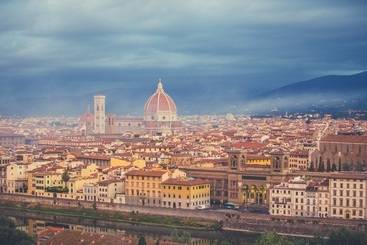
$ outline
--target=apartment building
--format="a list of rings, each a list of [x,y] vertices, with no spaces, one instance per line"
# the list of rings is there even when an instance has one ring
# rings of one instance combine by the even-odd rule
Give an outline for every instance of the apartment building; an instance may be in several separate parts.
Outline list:
[[[335,218],[356,219],[367,219],[366,213],[367,209],[366,201],[367,189],[367,174],[349,173],[341,173],[333,175],[330,179],[330,184],[329,186],[330,190],[331,204],[330,208],[331,208],[330,216]]]
[[[209,181],[202,180],[196,179],[178,178],[176,179],[172,178],[165,181],[161,184],[162,207],[183,209],[187,209],[206,208],[210,207],[210,186]]]
[[[170,177],[169,171],[163,170],[133,170],[126,173],[126,186],[125,190],[126,196],[126,203],[131,205],[150,206],[157,207],[161,206],[161,193],[160,184],[166,180]]]
[[[27,164],[19,163],[12,163],[6,166],[6,187],[7,193],[22,193],[27,192],[27,177],[26,173],[27,169]]]
[[[328,217],[346,219],[366,219],[367,203],[367,174],[355,172],[344,172],[340,173],[330,173],[330,175],[321,179],[314,177],[296,177],[269,188],[269,211],[271,215],[292,216],[315,217],[324,218]]]
[[[307,170],[309,163],[309,156],[308,151],[304,150],[300,150],[292,152],[291,152],[289,156],[289,168],[292,170]]]

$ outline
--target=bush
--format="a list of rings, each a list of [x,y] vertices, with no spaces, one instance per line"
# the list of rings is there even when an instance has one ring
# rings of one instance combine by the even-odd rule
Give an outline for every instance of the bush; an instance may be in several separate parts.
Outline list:
[[[35,241],[29,236],[26,233],[22,231],[17,230],[15,225],[12,221],[7,218],[3,217],[0,217],[0,244],[15,245],[31,245],[35,244]]]
[[[283,236],[281,236],[273,232],[268,232],[263,234],[262,234],[258,240],[256,241],[256,245],[292,245],[293,243],[287,238]]]

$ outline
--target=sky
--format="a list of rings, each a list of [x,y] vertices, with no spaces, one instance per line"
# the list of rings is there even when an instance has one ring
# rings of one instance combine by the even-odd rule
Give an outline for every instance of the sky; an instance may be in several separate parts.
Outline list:
[[[52,95],[92,93],[118,87],[133,91],[155,88],[157,78],[162,78],[167,88],[180,98],[182,93],[190,93],[198,88],[204,92],[208,89],[241,94],[245,97],[250,94],[258,93],[287,84],[328,74],[353,74],[367,69],[367,1],[283,0],[270,1],[254,0],[214,0],[208,1],[196,0],[161,0],[157,1],[127,0],[0,0],[0,81],[5,89],[11,87],[7,93],[21,93],[15,96],[30,96],[38,86],[41,94],[46,92]]]

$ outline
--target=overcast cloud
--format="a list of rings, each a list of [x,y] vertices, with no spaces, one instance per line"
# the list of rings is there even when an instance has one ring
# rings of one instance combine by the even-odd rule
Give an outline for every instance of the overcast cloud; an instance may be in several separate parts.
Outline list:
[[[168,82],[170,87],[176,94],[178,89],[187,88],[194,85],[222,87],[232,84],[240,84],[244,90],[257,91],[278,87],[284,84],[328,74],[350,74],[367,69],[367,1],[296,1],[226,0],[214,1],[190,0],[175,1],[169,0],[144,1],[104,0],[18,0],[1,0],[0,8],[0,83],[16,82],[21,83],[37,82],[37,84],[62,83],[93,84],[97,89],[126,86],[134,87],[145,86],[160,77]]]

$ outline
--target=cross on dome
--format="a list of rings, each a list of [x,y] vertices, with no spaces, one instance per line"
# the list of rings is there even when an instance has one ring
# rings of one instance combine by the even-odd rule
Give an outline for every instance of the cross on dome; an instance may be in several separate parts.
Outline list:
[[[163,90],[162,78],[161,80],[159,77],[158,81],[157,90]]]

